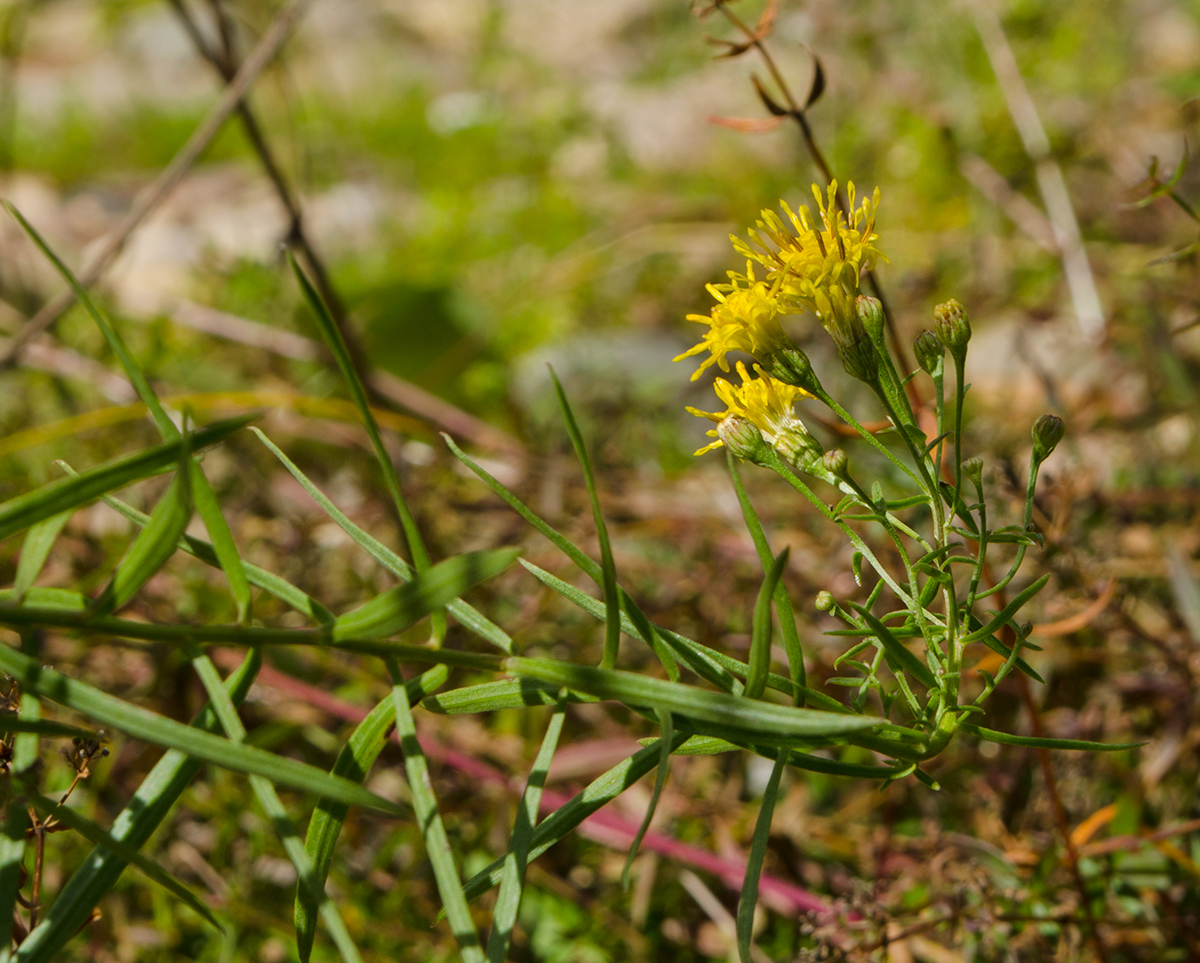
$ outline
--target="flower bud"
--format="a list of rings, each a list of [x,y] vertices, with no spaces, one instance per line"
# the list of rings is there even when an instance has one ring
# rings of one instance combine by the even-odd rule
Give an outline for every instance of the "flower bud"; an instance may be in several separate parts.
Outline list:
[[[971,327],[965,308],[956,300],[952,299],[934,308],[934,313],[937,336],[957,358],[965,354],[966,347],[971,337]]]
[[[921,332],[914,341],[913,346],[914,354],[920,368],[930,375],[937,375],[941,370],[944,364],[945,344],[931,331],[927,329]]]
[[[802,388],[814,395],[820,391],[821,387],[807,355],[798,347],[792,345],[774,351],[763,360],[763,368],[774,377],[788,385]]]
[[[835,478],[844,479],[847,477],[847,469],[848,459],[846,453],[840,449],[833,449],[825,452],[822,459],[823,465],[826,471]]]
[[[881,302],[877,298],[861,295],[856,298],[856,314],[874,343],[882,343],[885,323],[885,318]]]
[[[717,435],[731,453],[738,457],[756,464],[765,456],[770,447],[757,426],[747,419],[736,415],[728,415],[717,426]]]
[[[982,478],[983,460],[980,456],[975,456],[966,460],[962,464],[962,472],[978,486],[982,484]]]
[[[825,612],[829,612],[834,608],[835,602],[834,598],[830,592],[823,590],[817,594],[815,601],[815,607],[820,611]]]
[[[1037,419],[1032,427],[1033,457],[1039,463],[1045,460],[1054,450],[1064,436],[1065,428],[1063,420],[1055,415],[1046,414]]]
[[[826,327],[833,340],[844,368],[850,376],[869,384],[875,384],[878,380],[878,361],[875,348],[863,323],[856,313],[848,317],[837,317]]]

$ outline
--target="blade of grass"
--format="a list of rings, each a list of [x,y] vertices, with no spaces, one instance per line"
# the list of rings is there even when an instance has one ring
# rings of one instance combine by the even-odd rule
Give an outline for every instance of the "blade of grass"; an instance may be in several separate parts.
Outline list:
[[[396,469],[386,450],[375,418],[370,408],[364,386],[357,372],[341,332],[320,294],[289,250],[287,254],[289,263],[324,339],[334,357],[354,403],[358,408],[384,477],[385,484],[395,504],[413,563],[419,574],[431,566],[431,559],[422,539],[419,529],[403,495]],[[439,645],[445,634],[444,617],[435,621],[433,638]]]
[[[485,963],[485,956],[472,920],[462,884],[446,834],[430,779],[426,759],[417,738],[406,687],[398,665],[394,660],[388,660],[388,667],[393,679],[393,696],[397,735],[400,739],[412,802],[425,842],[427,857],[430,861],[446,917],[464,963]]]
[[[74,512],[66,511],[37,523],[30,528],[22,545],[13,586],[17,602],[22,601],[40,573],[62,529]]]
[[[190,448],[194,451],[217,443],[248,424],[257,415],[251,414],[223,420],[201,428],[192,434],[190,446],[183,439],[144,450],[135,454],[83,472],[72,478],[59,479],[0,504],[0,541],[39,522],[66,511],[74,510],[111,492],[143,479],[159,474],[178,464],[181,455]]]
[[[761,699],[765,690],[770,668],[772,632],[772,615],[771,604],[789,559],[789,549],[785,547],[778,557],[773,560],[766,573],[758,594],[752,617],[752,634],[744,696],[751,699]]]
[[[788,659],[789,675],[794,687],[794,702],[802,708],[805,702],[806,672],[803,649],[796,626],[794,610],[785,585],[780,581],[774,589],[774,599],[783,638],[784,649]],[[727,462],[744,521],[753,541],[765,575],[771,570],[773,555],[760,521],[742,482],[734,456],[727,451]]]
[[[505,963],[513,929],[519,910],[528,860],[529,849],[540,806],[542,791],[561,733],[565,717],[566,701],[562,693],[552,714],[522,796],[501,871],[500,887],[486,950],[489,963]]]
[[[192,506],[187,468],[175,476],[152,512],[147,526],[140,531],[117,567],[112,578],[90,609],[97,615],[108,615],[126,605],[148,580],[160,570],[173,554],[192,517]]]
[[[27,772],[38,762],[40,749],[40,739],[34,724],[40,722],[41,712],[40,702],[35,693],[22,686],[18,716],[19,721],[24,724],[25,731],[17,734],[13,742],[11,768],[14,773],[19,774]],[[26,628],[20,632],[23,653],[36,659],[39,654],[38,633],[34,630]]]
[[[0,718],[0,733],[35,733],[47,737],[76,738],[102,740],[102,733],[52,720],[42,719],[24,719],[4,713]]]
[[[734,727],[763,735],[803,738],[846,734],[884,724],[885,720],[870,717],[783,706],[646,677],[634,673],[581,666],[545,659],[510,657],[503,664],[511,675],[532,678],[631,705],[666,709],[685,718]]]
[[[407,562],[353,523],[316,487],[284,453],[259,430],[251,429],[297,481],[343,531],[401,581],[411,581],[415,571]],[[446,606],[447,612],[466,628],[508,654],[512,653],[512,639],[501,629],[464,601],[458,598]]]
[[[12,929],[22,882],[26,837],[30,822],[26,807],[10,793],[7,801],[3,832],[0,836],[0,963],[7,963],[11,959]]]
[[[529,679],[509,679],[463,687],[427,697],[420,703],[420,707],[434,713],[451,715],[488,712],[506,708],[518,708],[540,705],[555,705],[559,700],[559,687]],[[580,697],[574,694],[568,694],[568,701],[580,701]]]
[[[669,771],[670,756],[674,739],[674,724],[671,712],[661,708],[656,711],[661,733],[658,742],[660,757],[656,770],[655,786],[645,813],[632,842],[623,867],[621,878],[622,888],[627,893],[629,889],[631,868],[655,814]]]
[[[133,865],[147,877],[183,902],[218,931],[225,929],[214,914],[191,890],[156,863],[132,847],[116,839],[99,825],[75,811],[35,791],[29,786],[23,790],[29,801],[38,812],[53,819],[77,833],[94,845],[110,851],[129,864]]]
[[[323,893],[338,838],[349,811],[348,806],[323,799],[316,804],[306,835],[305,849],[311,863],[311,886],[298,886],[294,909],[298,953],[302,963],[308,963],[313,945],[319,902],[313,895],[314,890]],[[336,759],[330,773],[362,784],[386,742],[395,720],[394,705],[390,693],[356,728]],[[443,685],[449,673],[446,666],[436,666],[406,683],[410,701],[419,700]]]
[[[601,555],[601,583],[606,609],[604,645],[600,664],[601,668],[614,669],[618,654],[620,630],[620,606],[617,589],[615,564],[606,525],[599,502],[593,470],[580,429],[556,373],[550,368],[550,373],[563,417],[577,457],[580,463],[589,497]]]
[[[325,893],[323,881],[317,879],[310,859],[295,827],[270,780],[251,773],[249,780],[256,798],[273,827],[297,873],[298,883],[315,902],[341,958],[346,963],[361,963],[361,959],[337,906]],[[214,665],[209,658],[193,646],[192,662],[209,696],[210,703],[229,741],[237,746],[245,742],[246,731]]]
[[[509,567],[518,555],[519,549],[512,548],[465,554],[451,557],[419,574],[411,581],[386,590],[358,608],[337,618],[332,628],[333,640],[384,638],[408,628],[478,583],[494,577]]]
[[[125,371],[127,377],[147,409],[164,440],[170,442],[179,440],[182,434],[165,411],[141,369],[116,329],[97,307],[86,290],[73,273],[32,226],[14,206],[6,201],[4,206],[68,284],[79,302],[97,325]],[[192,490],[190,495],[208,531],[235,600],[239,621],[249,621],[250,589],[234,540],[221,511],[215,493],[198,463],[189,457],[188,482]]]
[[[42,666],[35,660],[0,644],[0,669],[19,681],[24,692],[32,692],[145,742],[178,750],[228,769],[265,777],[274,782],[392,815],[400,814],[393,804],[349,781],[334,777],[315,767],[247,745],[238,745],[205,731],[181,723],[109,695],[89,685]]]
[[[751,963],[751,949],[754,914],[758,899],[759,884],[762,872],[773,814],[779,790],[782,773],[787,760],[787,753],[781,750],[774,763],[761,803],[737,909],[737,942],[741,963]]]
[[[117,881],[128,863],[112,851],[97,847],[66,883],[41,922],[24,941],[15,957],[21,963],[49,963],[86,922],[93,909]],[[141,849],[203,765],[203,761],[171,749],[161,758],[138,788],[130,802],[117,817],[109,831],[111,836],[135,849]],[[254,649],[226,681],[225,685],[235,705],[243,701],[261,665],[261,654]],[[210,707],[206,706],[193,721],[192,726],[213,732],[219,725]]]

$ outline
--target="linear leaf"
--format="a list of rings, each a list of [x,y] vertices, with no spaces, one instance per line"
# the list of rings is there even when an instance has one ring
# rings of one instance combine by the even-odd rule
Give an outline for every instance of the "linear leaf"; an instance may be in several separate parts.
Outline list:
[[[872,632],[879,640],[889,658],[929,689],[936,688],[936,681],[927,666],[902,643],[895,636],[879,619],[863,606],[850,602],[849,604],[860,614]]]
[[[314,889],[323,893],[338,838],[349,811],[348,806],[323,799],[318,801],[309,824],[305,841],[305,850],[311,862],[314,887],[298,886],[294,911],[298,952],[302,961],[307,963],[311,954],[319,905],[313,894]],[[356,728],[339,753],[330,774],[362,784],[386,742],[395,720],[395,709],[390,692]],[[410,700],[418,700],[439,688],[448,676],[448,667],[437,665],[406,683]]]
[[[30,691],[143,741],[178,750],[228,769],[263,776],[274,782],[392,815],[401,812],[393,804],[347,780],[334,777],[315,767],[250,746],[233,744],[228,740],[120,700],[84,683],[42,666],[35,660],[0,644],[0,669],[18,680],[24,691]]]
[[[660,757],[656,772],[655,785],[646,811],[632,842],[622,872],[621,880],[623,889],[628,892],[630,881],[630,870],[652,821],[664,788],[668,773],[674,733],[674,724],[671,712],[660,708],[657,713],[661,734],[659,740]]]
[[[494,711],[499,709],[546,705],[555,705],[558,701],[559,687],[534,680],[521,678],[501,680],[463,687],[428,696],[420,702],[420,707],[435,713],[451,715]],[[569,696],[569,701],[580,701],[579,696]]]
[[[185,472],[178,472],[153,510],[148,524],[139,533],[120,562],[110,582],[92,608],[97,615],[107,615],[125,605],[153,575],[157,573],[176,550],[178,542],[190,521],[192,514],[190,483]]]
[[[772,616],[771,603],[789,558],[789,549],[785,547],[778,557],[768,567],[753,610],[751,643],[744,694],[746,698],[760,699],[765,690],[771,659],[770,653],[772,637]]]
[[[156,863],[134,848],[116,839],[107,831],[87,817],[32,790],[25,789],[30,802],[43,815],[52,817],[58,822],[76,832],[95,845],[111,851],[127,863],[132,864],[151,880],[161,886],[183,902],[219,931],[225,929],[209,908],[191,890]]]
[[[1035,595],[1045,586],[1051,575],[1047,573],[1028,586],[1018,594],[986,624],[970,633],[961,640],[964,645],[981,639],[986,636],[994,633],[1005,624]]]
[[[783,706],[646,677],[634,673],[579,666],[543,659],[512,657],[505,660],[505,667],[513,676],[533,678],[628,704],[667,709],[683,717],[774,736],[804,738],[846,734],[884,724],[884,719]]]
[[[42,719],[25,719],[6,713],[0,715],[0,733],[35,733],[48,737],[94,739],[99,740],[103,738],[102,733],[52,720]]]
[[[13,587],[17,601],[23,600],[41,571],[58,536],[73,513],[69,510],[46,519],[32,526],[28,532],[22,545]]]
[[[11,958],[12,926],[22,883],[22,873],[27,831],[30,824],[27,808],[10,795],[5,808],[4,830],[0,837],[0,963],[8,963]]]
[[[406,582],[412,579],[415,571],[406,561],[356,525],[332,503],[330,499],[314,485],[284,453],[260,431],[251,429],[334,522],[368,553],[400,580]],[[464,601],[457,599],[446,605],[447,612],[466,628],[508,654],[512,653],[512,639],[501,629]]]
[[[766,852],[773,813],[777,799],[782,774],[787,758],[787,752],[780,750],[773,766],[762,798],[737,909],[737,942],[741,963],[751,963],[751,948],[754,912],[757,904],[759,884]]]
[[[1083,740],[1066,739],[1013,735],[966,723],[962,728],[984,740],[1000,744],[1037,748],[1088,751],[1119,751],[1133,749],[1146,745],[1146,742],[1122,743],[1114,744]]]
[[[65,884],[43,919],[22,944],[15,958],[20,963],[49,963],[85,923],[93,909],[117,881],[127,864],[117,853],[96,846],[82,865]],[[110,835],[135,849],[143,847],[203,764],[201,760],[170,749],[156,764],[111,826]],[[243,701],[261,665],[261,653],[253,649],[242,664],[226,681],[225,686],[235,704]],[[210,707],[206,706],[191,724],[211,732],[219,725]]]
[[[248,424],[257,415],[251,414],[222,420],[195,431],[189,441],[181,440],[160,445],[81,473],[74,477],[55,480],[33,491],[16,497],[0,504],[0,541],[37,523],[65,511],[74,510],[111,492],[143,479],[160,473],[178,464],[187,450],[195,451],[216,444]]]
[[[380,594],[357,609],[338,618],[333,625],[333,640],[352,638],[384,638],[406,629],[477,584],[498,575],[511,565],[519,553],[519,549],[512,548],[462,554],[448,559],[418,575],[410,582],[396,586]]]

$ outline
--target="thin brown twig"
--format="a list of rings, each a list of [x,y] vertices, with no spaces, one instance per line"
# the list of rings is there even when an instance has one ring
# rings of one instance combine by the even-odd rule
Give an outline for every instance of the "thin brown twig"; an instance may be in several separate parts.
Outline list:
[[[278,53],[304,9],[311,0],[290,0],[263,35],[262,39],[190,138],[149,187],[141,194],[123,220],[106,237],[78,273],[78,279],[85,288],[94,284],[122,251],[130,236],[179,184],[243,99],[254,80]],[[53,298],[34,314],[14,337],[0,360],[0,370],[14,365],[25,347],[35,336],[48,329],[75,301],[75,294],[69,288]]]

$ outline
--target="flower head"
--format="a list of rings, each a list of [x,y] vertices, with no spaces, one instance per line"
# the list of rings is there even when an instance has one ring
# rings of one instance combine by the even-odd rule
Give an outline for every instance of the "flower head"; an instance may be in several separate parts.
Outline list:
[[[719,377],[714,384],[718,397],[728,406],[724,412],[706,412],[693,408],[687,408],[691,413],[719,424],[729,418],[736,417],[754,425],[770,445],[792,462],[805,453],[820,453],[820,447],[795,412],[794,403],[798,397],[812,397],[801,388],[787,384],[769,375],[759,366],[755,366],[758,377],[750,377],[744,363],[737,362],[737,371],[743,383],[736,385]],[[716,429],[708,432],[719,440],[697,451],[698,455],[718,447],[724,443]]]

